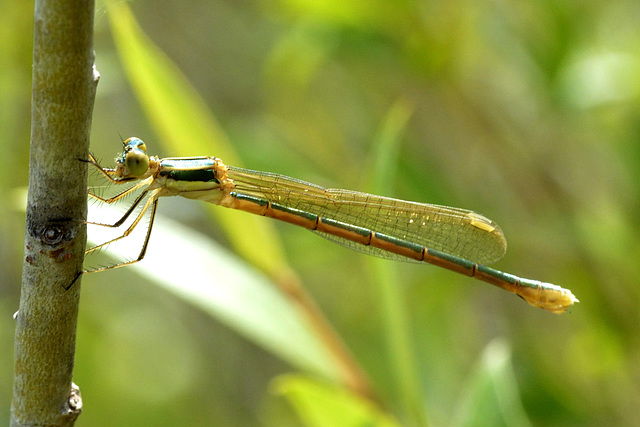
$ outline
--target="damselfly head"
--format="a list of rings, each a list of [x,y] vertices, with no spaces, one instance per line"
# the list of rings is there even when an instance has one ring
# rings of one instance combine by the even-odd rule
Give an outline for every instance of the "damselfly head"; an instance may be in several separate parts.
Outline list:
[[[130,176],[139,177],[145,174],[149,167],[149,158],[146,152],[146,145],[140,138],[132,137],[124,141],[124,149],[118,160],[117,158],[118,167],[121,171],[122,176]]]

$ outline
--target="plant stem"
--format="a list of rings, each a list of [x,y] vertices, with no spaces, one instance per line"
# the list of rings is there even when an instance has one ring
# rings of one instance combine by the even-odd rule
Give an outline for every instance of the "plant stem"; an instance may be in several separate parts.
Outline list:
[[[16,327],[14,385],[11,418],[11,426],[39,425],[64,426],[73,424],[81,409],[79,390],[72,383],[76,328],[80,290],[79,280],[69,290],[65,289],[81,269],[86,239],[86,227],[82,221],[86,216],[87,167],[79,159],[87,159],[92,110],[98,76],[93,67],[93,1],[69,0],[37,0],[35,4],[31,143],[29,185],[25,237],[25,256],[20,304]]]

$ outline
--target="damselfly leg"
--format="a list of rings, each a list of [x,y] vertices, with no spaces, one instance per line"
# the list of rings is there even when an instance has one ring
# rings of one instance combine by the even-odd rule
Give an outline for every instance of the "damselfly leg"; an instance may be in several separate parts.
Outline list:
[[[135,194],[140,189],[145,188],[136,198],[126,211],[118,220],[113,223],[108,223],[92,221],[86,221],[87,224],[111,228],[117,228],[123,225],[136,210],[142,201],[145,201],[141,209],[136,213],[133,221],[123,233],[102,243],[85,250],[85,255],[89,254],[109,245],[117,242],[129,236],[136,228],[150,209],[150,216],[141,250],[136,258],[111,265],[88,269],[81,273],[89,273],[108,270],[136,263],[144,258],[148,245],[157,208],[158,195],[160,191],[159,187],[150,191],[147,187],[153,182],[153,177],[149,177],[132,186],[110,197],[102,197],[90,191],[89,196],[95,201],[109,205],[113,204],[122,200],[127,196]],[[90,160],[87,162],[91,164],[111,183],[117,185],[127,183],[132,181],[132,179],[115,177],[116,169],[110,169],[104,168],[98,163],[93,155],[90,155]]]

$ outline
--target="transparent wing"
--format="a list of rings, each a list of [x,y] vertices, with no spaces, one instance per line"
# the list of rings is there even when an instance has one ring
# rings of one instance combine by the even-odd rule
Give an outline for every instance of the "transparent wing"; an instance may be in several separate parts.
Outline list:
[[[506,251],[506,240],[500,227],[490,219],[469,210],[423,203],[412,202],[341,189],[326,189],[313,184],[277,174],[230,167],[227,175],[233,179],[238,193],[260,198],[275,203],[385,234],[472,261],[476,263],[487,264],[495,262],[502,258]],[[319,233],[329,239],[354,249],[380,256],[387,257],[383,251],[356,244],[340,238]]]

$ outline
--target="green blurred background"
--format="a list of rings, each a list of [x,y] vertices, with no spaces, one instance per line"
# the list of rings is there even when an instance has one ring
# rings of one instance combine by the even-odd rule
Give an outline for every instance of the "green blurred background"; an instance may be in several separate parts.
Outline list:
[[[504,291],[431,266],[394,263],[407,319],[421,405],[431,425],[636,425],[640,415],[640,326],[638,284],[639,246],[640,86],[640,6],[639,2],[505,1],[407,1],[305,0],[184,2],[138,0],[129,4],[144,31],[183,72],[217,118],[246,167],[281,173],[327,186],[369,191],[376,172],[375,142],[394,108],[403,107],[409,116],[401,134],[396,171],[385,195],[476,210],[500,223],[509,241],[508,255],[495,267],[521,276],[552,282],[572,290],[581,302],[560,317],[531,307]],[[74,378],[86,403],[78,425],[176,425],[275,426],[303,424],[285,398],[273,391],[272,379],[296,369],[202,312],[127,268],[84,278]],[[33,5],[28,2],[4,2],[0,7],[0,155],[2,205],[0,260],[0,419],[8,419],[12,381],[14,312],[18,309],[24,228],[23,208],[28,172]],[[332,244],[294,226],[277,224],[289,263],[369,375],[390,412],[403,424],[415,424],[397,387],[376,286],[376,271],[366,256]],[[96,64],[101,74],[93,117],[92,151],[108,163],[119,149],[119,136],[139,135],[160,156],[176,155],[162,146],[125,77],[112,37],[106,7],[98,2],[95,23]],[[185,200],[160,201],[160,212],[227,244],[205,212],[216,208]],[[504,395],[513,397],[516,415],[510,418],[503,406]],[[491,367],[507,360],[496,377]]]

